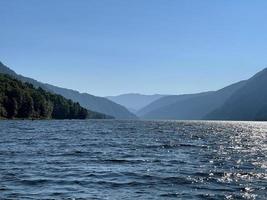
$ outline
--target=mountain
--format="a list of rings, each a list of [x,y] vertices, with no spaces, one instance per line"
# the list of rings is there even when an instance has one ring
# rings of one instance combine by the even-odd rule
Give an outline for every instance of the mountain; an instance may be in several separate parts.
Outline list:
[[[134,112],[135,113],[139,110],[153,102],[167,95],[154,94],[156,95],[146,95],[131,93],[127,94],[123,94],[118,96],[111,96],[105,97],[112,101],[125,107],[130,111]]]
[[[36,87],[40,87],[47,91],[57,94],[61,95],[66,98],[80,103],[80,105],[90,110],[101,113],[104,113],[105,115],[112,116],[118,119],[136,119],[137,117],[126,109],[126,108],[107,99],[102,97],[98,97],[85,93],[80,93],[77,91],[63,88],[54,86],[49,84],[42,83],[33,79],[19,75],[15,72],[0,62],[0,73],[2,73],[10,75],[24,82],[27,82],[32,84]]]
[[[189,120],[198,120],[203,118],[209,113],[223,105],[226,100],[234,93],[246,83],[242,81],[235,84],[229,86],[217,91],[206,92],[197,94],[182,95],[167,97],[163,98],[149,106],[146,110],[150,109],[150,111],[145,113],[141,118],[148,119],[166,119]],[[152,107],[156,109],[151,110]]]
[[[86,93],[80,93],[76,91],[68,89],[62,88],[47,84],[45,84],[45,86],[48,90],[53,92],[57,94],[60,94],[65,97],[73,100],[79,102],[82,106],[86,108],[90,108],[95,111],[109,115],[114,117],[117,119],[137,119],[137,117],[126,109],[126,108],[107,99],[106,98],[94,96]]]
[[[59,95],[53,94],[46,91],[41,88],[36,88],[32,85],[28,83],[24,83],[6,74],[0,74],[0,118],[4,118],[11,119],[15,118],[32,119],[78,119],[93,118],[97,119],[102,118],[106,118],[106,116],[102,114],[96,113],[88,110],[80,106],[79,104],[65,98]]]
[[[198,94],[186,94],[184,95],[172,95],[163,97],[151,103],[143,108],[137,112],[137,116],[142,117],[140,118],[145,118],[146,115],[149,115],[149,113],[161,108],[172,104],[176,102],[185,100],[197,95]]]
[[[245,82],[244,86],[238,90],[219,108],[206,115],[204,119],[228,120],[267,120],[267,68],[266,68]]]

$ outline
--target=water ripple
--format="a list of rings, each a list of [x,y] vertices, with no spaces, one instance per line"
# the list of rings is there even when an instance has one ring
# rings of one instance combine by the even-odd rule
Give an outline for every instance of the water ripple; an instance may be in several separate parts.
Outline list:
[[[253,122],[229,122],[175,121],[136,121],[90,120],[86,121],[72,120],[66,121],[0,121],[0,199],[130,199],[227,199],[231,200],[240,199],[266,199],[267,187],[267,123]]]

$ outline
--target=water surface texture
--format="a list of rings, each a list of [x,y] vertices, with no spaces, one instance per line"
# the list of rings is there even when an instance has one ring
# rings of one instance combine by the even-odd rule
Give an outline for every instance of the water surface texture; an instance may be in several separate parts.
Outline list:
[[[130,199],[266,199],[267,188],[267,123],[251,122],[184,122],[170,121],[166,122],[146,121],[120,121],[110,120],[97,121],[0,121],[0,199]]]

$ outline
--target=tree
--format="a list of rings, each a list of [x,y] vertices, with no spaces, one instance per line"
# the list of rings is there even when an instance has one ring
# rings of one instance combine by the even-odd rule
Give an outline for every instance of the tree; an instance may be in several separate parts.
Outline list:
[[[75,103],[72,101],[66,99],[62,96],[50,93],[40,88],[36,89],[33,85],[19,81],[9,76],[0,74],[0,118],[44,118],[67,119],[85,119],[88,115],[88,111],[80,106],[79,103]]]
[[[17,117],[21,118],[25,118],[32,117],[32,116],[34,112],[34,105],[32,97],[27,93],[26,92],[23,96],[22,101],[20,105],[20,107],[18,111]]]

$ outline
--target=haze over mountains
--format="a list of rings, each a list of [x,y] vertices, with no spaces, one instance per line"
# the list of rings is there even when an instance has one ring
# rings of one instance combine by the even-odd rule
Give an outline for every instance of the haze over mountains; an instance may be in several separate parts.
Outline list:
[[[166,96],[155,101],[141,109],[137,112],[137,115],[142,118],[147,118],[144,116],[148,115],[154,111],[156,111],[156,110],[172,104],[177,103],[175,102],[186,100],[191,97],[197,96],[199,94],[186,94],[184,95],[174,95]],[[154,115],[153,118],[155,117]]]
[[[152,95],[146,95],[134,93],[130,93],[128,94],[124,94],[116,96],[111,96],[105,97],[112,101],[117,103],[125,107],[130,111],[134,113],[138,113],[136,112],[138,111],[151,103],[167,95],[156,94]]]
[[[140,110],[137,114],[140,118],[147,119],[160,119],[191,120],[257,120],[267,120],[267,69],[264,69],[251,78],[250,79],[233,84],[217,91],[206,92],[197,94],[177,95],[169,96],[161,98]]]
[[[33,84],[36,87],[40,87],[50,92],[62,95],[64,97],[72,100],[75,102],[79,102],[81,106],[90,110],[120,119],[136,119],[137,117],[122,106],[111,101],[105,98],[95,96],[85,93],[80,93],[77,91],[72,90],[54,86],[49,84],[42,83],[31,78],[25,77],[23,76],[18,74],[0,62],[0,73],[7,74],[12,76],[19,80]]]
[[[260,72],[255,75],[251,78],[244,82],[243,86],[227,99],[222,106],[218,108],[203,118],[206,119],[214,119],[221,120],[219,119],[230,120],[267,120],[267,68]]]
[[[181,95],[174,96],[170,97],[166,97],[159,100],[155,103],[162,105],[164,105],[143,114],[139,117],[146,119],[167,119],[190,120],[200,120],[204,118],[207,114],[211,112],[215,109],[223,105],[226,100],[235,92],[241,87],[242,87],[244,82],[241,82],[234,84],[220,90],[213,92],[206,92],[197,94]],[[169,101],[171,97],[174,102]],[[143,110],[139,113],[144,112]],[[143,108],[146,109],[148,108]]]
[[[144,98],[144,96],[136,94],[127,94],[109,98],[114,101],[129,108],[135,108],[135,114],[141,119],[147,119],[151,120],[155,119],[160,120],[267,120],[267,69],[264,69],[248,80],[241,81],[228,86],[217,91],[211,91],[194,94],[172,95],[159,95],[158,98],[152,99],[150,95],[151,103],[146,105],[147,102],[143,104],[139,104],[140,98]]]
[[[37,81],[17,74],[12,70],[0,62],[0,73],[7,74],[19,80],[33,84],[36,87],[40,87],[47,91],[55,94],[59,94],[66,98],[81,103],[79,104],[89,110],[90,110],[120,119],[137,119],[137,115],[141,119],[179,120],[262,120],[267,120],[267,68],[258,73],[250,79],[238,82],[223,88],[217,91],[211,91],[194,94],[172,95],[162,95],[158,94],[154,95],[145,95],[132,93],[115,96],[110,96],[106,98],[98,97],[88,94],[43,83]]]

